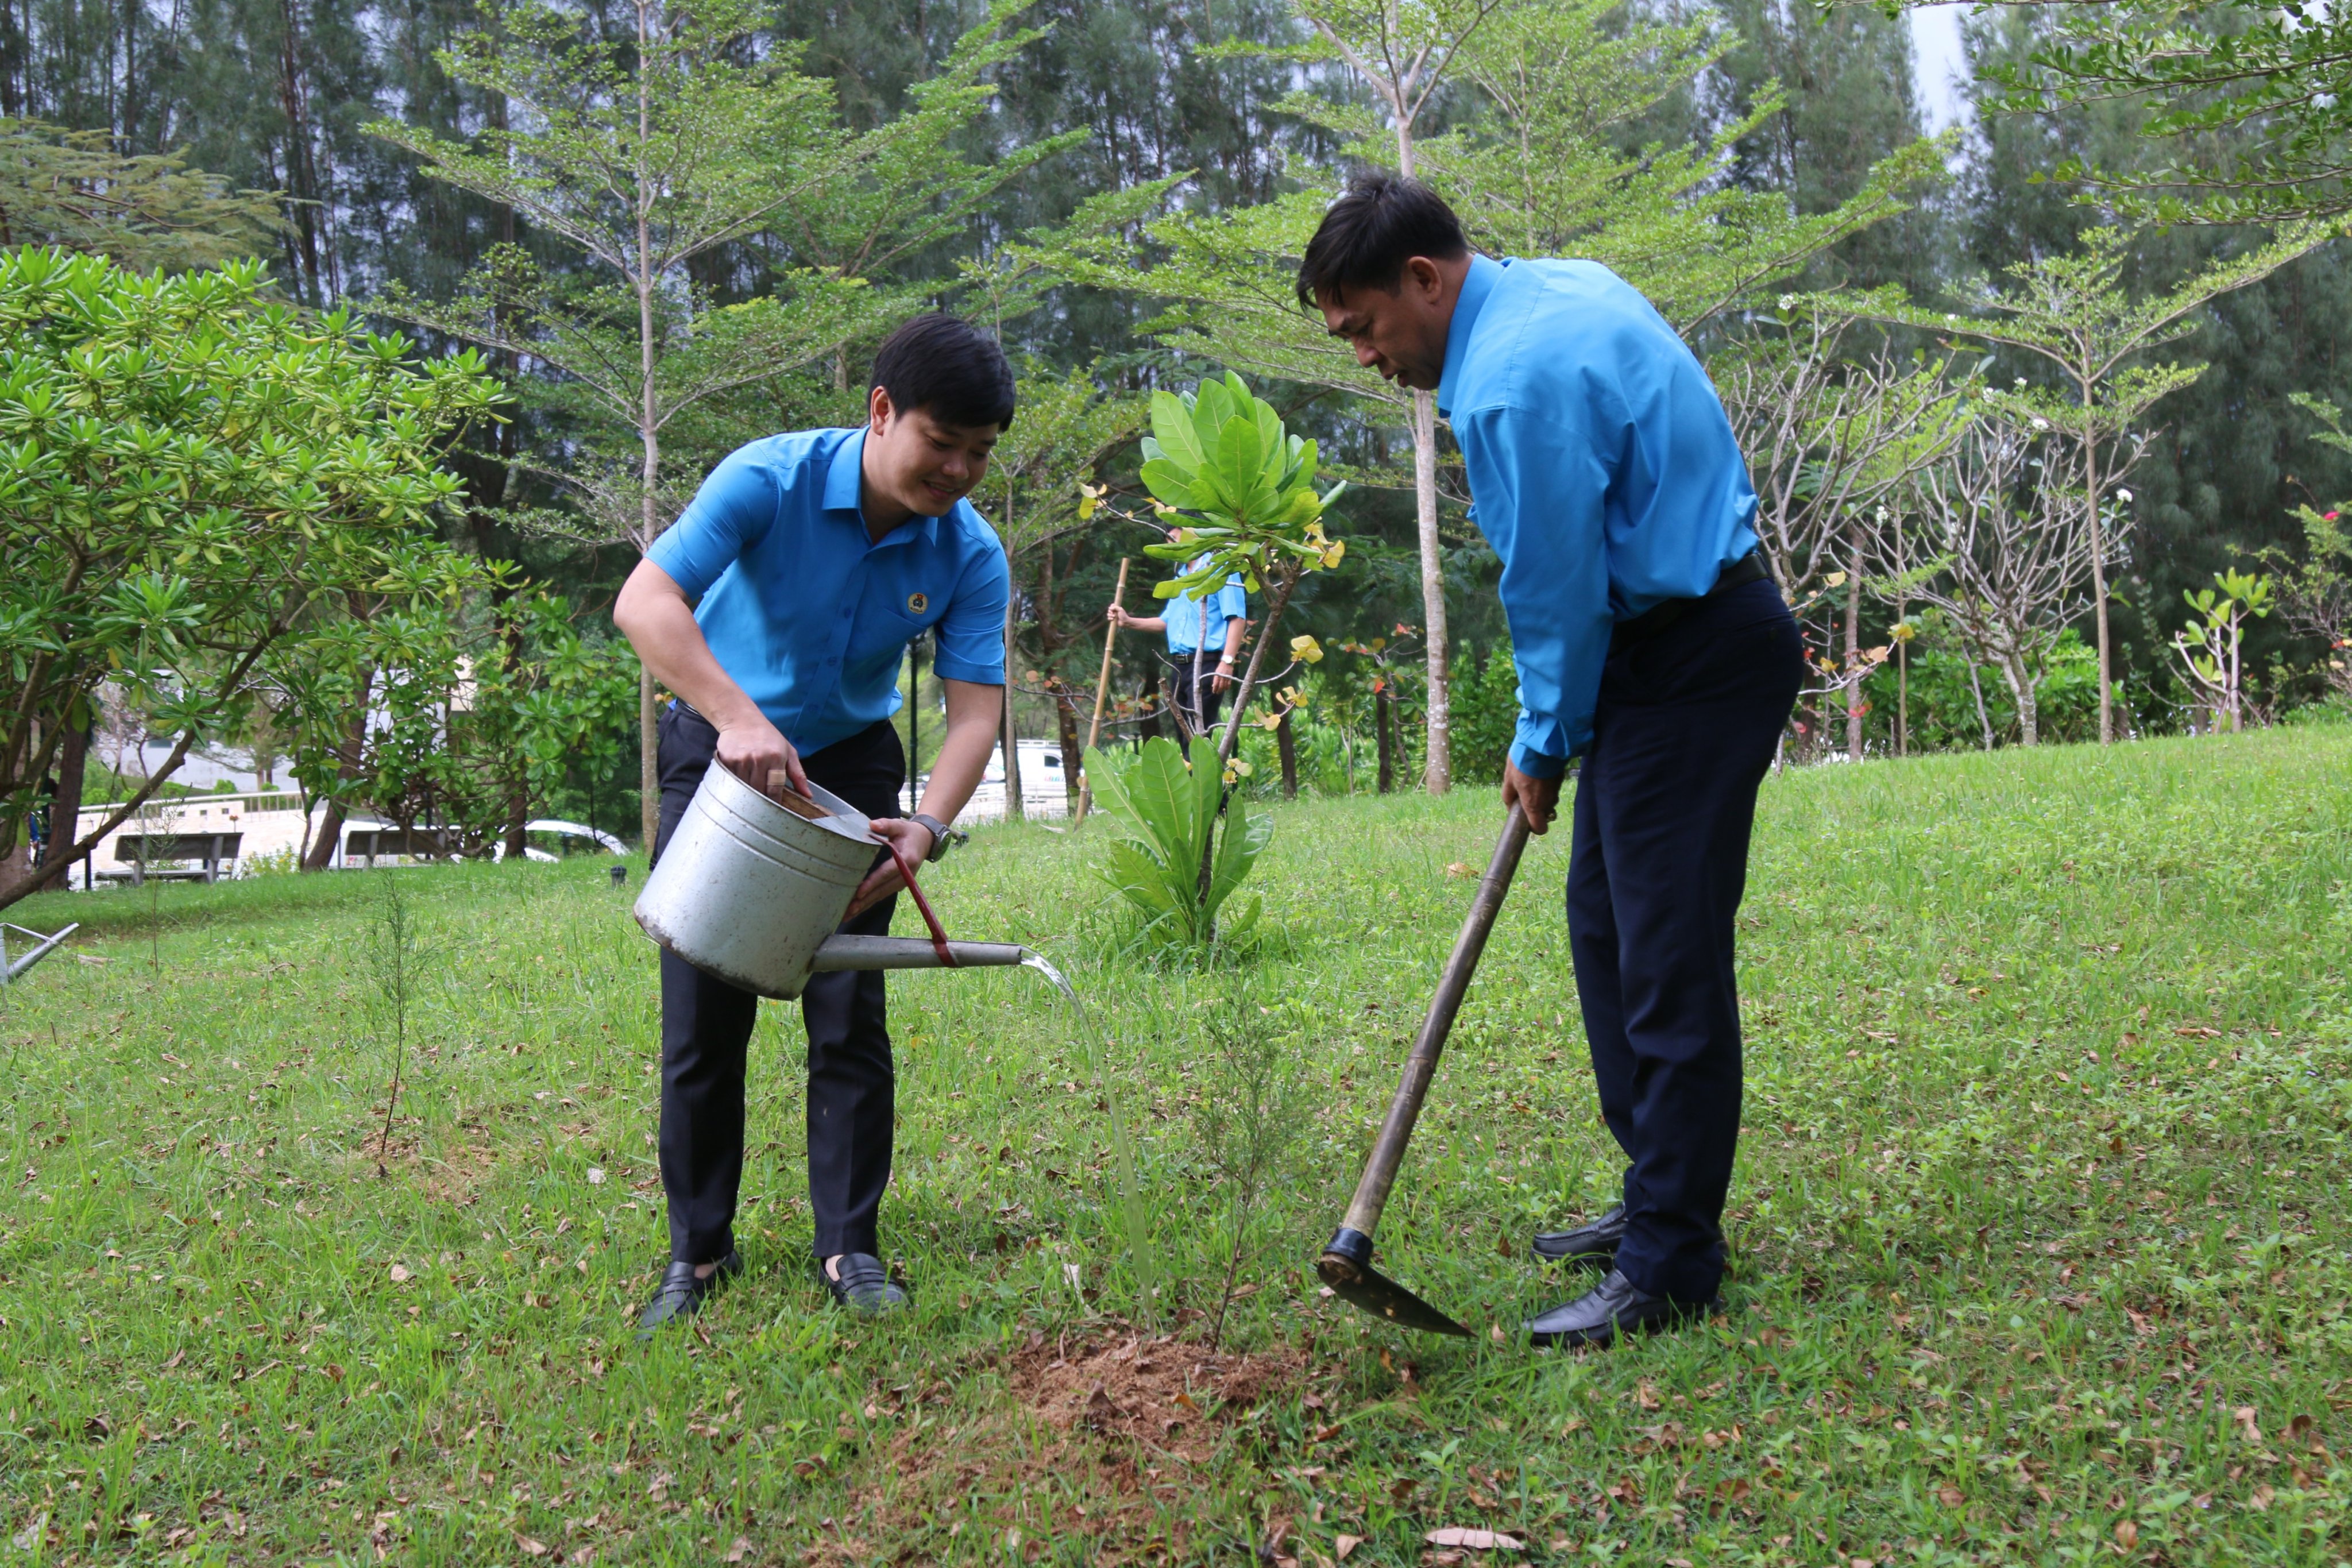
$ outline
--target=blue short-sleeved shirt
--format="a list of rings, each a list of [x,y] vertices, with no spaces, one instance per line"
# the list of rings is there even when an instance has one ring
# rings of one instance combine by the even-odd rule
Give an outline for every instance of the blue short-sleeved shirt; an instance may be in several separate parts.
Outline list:
[[[1503,560],[1500,595],[1514,641],[1521,709],[1511,761],[1529,776],[1556,779],[1588,745],[1612,626],[1670,598],[1698,597],[1754,546],[1757,498],[1721,402],[1694,354],[1640,292],[1596,262],[1571,260],[1496,260],[1474,257],[1452,319],[1438,398],[1464,454],[1475,521]]]
[[[1004,624],[1011,584],[1005,553],[994,531],[965,500],[942,516],[912,518],[872,543],[860,508],[863,430],[824,429],[775,436],[745,445],[718,464],[676,524],[656,540],[647,556],[697,602],[696,618],[718,662],[799,751],[819,751],[896,713],[901,704],[897,678],[908,645],[928,628],[938,629],[936,672],[944,679],[994,685],[1004,683]]]
[[[1202,647],[1220,652],[1223,646],[1227,621],[1247,617],[1247,598],[1243,578],[1236,573],[1217,591],[1198,601],[1181,595],[1168,601],[1162,616],[1167,647],[1171,655],[1188,655]],[[1207,558],[1204,554],[1185,564],[1184,573],[1195,571]]]

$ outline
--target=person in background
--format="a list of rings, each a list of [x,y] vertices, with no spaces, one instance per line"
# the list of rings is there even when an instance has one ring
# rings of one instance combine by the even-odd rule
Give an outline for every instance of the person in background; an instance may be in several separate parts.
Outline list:
[[[1234,683],[1237,662],[1248,628],[1246,589],[1238,573],[1218,590],[1197,601],[1181,595],[1165,602],[1167,610],[1160,616],[1137,616],[1115,604],[1106,611],[1112,624],[1129,630],[1164,633],[1171,671],[1171,707],[1179,719],[1180,741],[1188,755],[1191,737],[1207,732],[1215,723],[1224,693]],[[1206,554],[1185,563],[1179,576],[1198,570]],[[1171,543],[1179,540],[1181,531],[1171,527],[1167,535]]]
[[[677,697],[660,720],[657,858],[714,759],[764,792],[779,773],[803,795],[813,782],[855,805],[911,863],[939,858],[992,752],[1003,698],[1008,567],[998,536],[966,500],[1015,412],[1014,374],[995,342],[955,318],[927,314],[902,324],[876,354],[864,428],[808,430],[758,439],[724,458],[624,584],[614,618],[656,678]],[[641,1336],[690,1315],[741,1263],[731,1231],[744,1154],[746,1054],[759,999],[663,952],[660,1167],[668,1210],[671,1262],[641,1321]],[[808,1042],[807,1158],[815,1254],[835,1300],[861,1313],[888,1312],[907,1299],[878,1259],[877,1215],[892,1166],[894,1072],[881,972],[816,974],[801,996]],[[892,718],[901,702],[897,678],[909,642],[934,630],[948,721],[918,813],[898,819],[907,759]],[[901,879],[886,853],[855,894],[843,932],[887,934]]]
[[[1303,256],[1297,292],[1364,364],[1403,386],[1433,393],[1464,455],[1475,521],[1502,559],[1499,592],[1518,663],[1520,714],[1502,795],[1540,835],[1553,817],[1569,761],[1580,757],[1567,894],[1570,944],[1602,1118],[1628,1159],[1621,1203],[1588,1223],[1534,1237],[1538,1258],[1605,1266],[1598,1286],[1526,1323],[1537,1344],[1598,1343],[1683,1321],[1713,1306],[1727,1258],[1720,1219],[1734,1163],[1743,1082],[1733,943],[1757,794],[1799,693],[1803,665],[1799,629],[1755,550],[1756,495],[1722,405],[1687,345],[1637,291],[1597,262],[1474,257],[1455,214],[1423,184],[1386,172],[1360,177],[1328,211]]]

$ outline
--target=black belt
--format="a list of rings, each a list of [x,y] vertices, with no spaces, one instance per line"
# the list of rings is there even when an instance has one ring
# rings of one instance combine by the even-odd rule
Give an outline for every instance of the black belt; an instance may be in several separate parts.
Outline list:
[[[1609,649],[1612,655],[1657,635],[1675,625],[1701,602],[1701,598],[1677,598],[1662,601],[1641,615],[1615,623]],[[1759,553],[1752,552],[1723,569],[1705,597],[1710,597],[1768,577],[1768,570]]]

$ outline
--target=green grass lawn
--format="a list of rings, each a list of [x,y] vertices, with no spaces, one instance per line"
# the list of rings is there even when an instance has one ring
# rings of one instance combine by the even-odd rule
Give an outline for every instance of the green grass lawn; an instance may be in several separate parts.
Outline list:
[[[987,831],[934,878],[952,932],[1037,944],[1068,970],[1113,1037],[1090,1046],[1034,975],[1000,972],[893,978],[901,1131],[883,1237],[918,1309],[879,1328],[830,1311],[807,1254],[796,1008],[772,1004],[757,1034],[740,1280],[690,1332],[640,1348],[630,1331],[667,1247],[654,1160],[656,966],[599,862],[412,870],[398,880],[423,943],[405,1086],[380,1158],[393,1026],[379,978],[381,873],[32,900],[14,919],[86,930],[0,1002],[7,1156],[0,1189],[0,1562],[695,1563],[1449,1561],[1423,1534],[1447,1525],[1509,1531],[1526,1549],[1471,1562],[2333,1563],[2346,1559],[2352,1275],[2343,1204],[2352,1100],[2352,730],[1821,768],[1768,783],[1742,931],[1749,1080],[1725,1317],[1608,1353],[1531,1353],[1510,1327],[1580,1288],[1527,1261],[1527,1231],[1605,1205],[1619,1170],[1589,1089],[1559,908],[1565,833],[1532,847],[1459,1026],[1381,1237],[1389,1268],[1479,1331],[1472,1342],[1400,1337],[1318,1296],[1310,1263],[1337,1217],[1499,820],[1489,792],[1277,807],[1261,953],[1213,974],[1160,975],[1122,956],[1089,839],[1035,827]],[[1281,1038],[1299,1105],[1216,1352],[1211,1352],[1234,1215],[1199,1133],[1235,1027]]]

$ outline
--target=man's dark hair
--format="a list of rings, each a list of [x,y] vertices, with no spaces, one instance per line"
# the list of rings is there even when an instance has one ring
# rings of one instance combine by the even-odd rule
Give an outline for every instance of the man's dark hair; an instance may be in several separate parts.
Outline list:
[[[1391,171],[1376,170],[1359,174],[1328,210],[1307,246],[1297,274],[1297,293],[1302,307],[1315,310],[1318,292],[1340,297],[1349,290],[1368,287],[1394,292],[1407,260],[1414,255],[1450,260],[1466,257],[1471,250],[1457,216],[1441,196],[1419,182]]]
[[[875,354],[869,385],[885,388],[895,409],[909,412],[923,408],[942,424],[959,426],[1011,426],[1016,404],[1014,374],[997,342],[961,320],[939,312],[913,317],[893,331]]]

